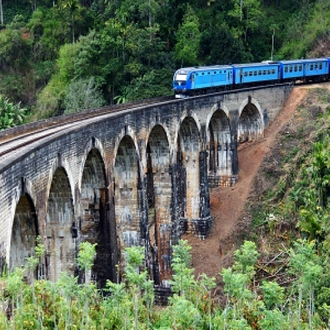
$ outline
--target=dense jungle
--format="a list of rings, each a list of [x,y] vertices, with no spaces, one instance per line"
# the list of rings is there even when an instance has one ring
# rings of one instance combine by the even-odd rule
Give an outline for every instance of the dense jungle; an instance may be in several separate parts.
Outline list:
[[[43,279],[25,280],[25,272],[34,270],[46,249],[37,242],[35,256],[30,257],[26,267],[10,273],[3,272],[0,282],[0,329],[245,329],[328,329],[330,325],[330,263],[329,259],[330,229],[329,209],[330,195],[330,94],[328,83],[300,92],[299,101],[279,127],[254,174],[244,207],[238,219],[232,219],[233,231],[219,241],[219,267],[215,274],[202,274],[194,269],[194,248],[184,239],[173,248],[172,268],[174,273],[171,285],[173,293],[166,306],[160,306],[145,268],[143,248],[137,247],[125,250],[126,272],[121,284],[109,282],[102,292],[90,281],[80,282],[64,273],[56,284]],[[236,63],[268,60],[330,56],[330,3],[326,0],[190,0],[61,0],[0,0],[0,129],[63,114],[118,103],[172,94],[171,83],[173,72],[181,66]],[[81,244],[77,263],[87,279],[95,256],[95,246],[86,242]],[[241,146],[241,152],[258,150],[251,144]],[[218,207],[213,196],[213,210]],[[247,153],[247,157],[257,157],[254,153]]]
[[[145,0],[141,1],[125,0],[0,0],[0,101],[9,106],[7,122],[2,123],[2,127],[9,127],[23,121],[32,121],[63,113],[68,113],[104,105],[160,96],[171,95],[171,82],[174,71],[183,66],[241,63],[275,59],[287,59],[327,55],[329,17],[329,3],[324,0],[286,0],[217,0]]]

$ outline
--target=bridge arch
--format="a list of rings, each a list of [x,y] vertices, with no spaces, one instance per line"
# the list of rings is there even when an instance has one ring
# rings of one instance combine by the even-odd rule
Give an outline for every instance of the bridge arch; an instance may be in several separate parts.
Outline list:
[[[81,236],[79,241],[87,241],[93,244],[97,242],[96,251],[96,258],[90,276],[98,283],[100,287],[104,287],[107,279],[111,278],[110,268],[109,266],[111,262],[110,257],[110,231],[106,208],[108,201],[108,197],[106,179],[106,174],[104,161],[99,149],[100,144],[96,147],[97,143],[93,138],[89,146],[89,151],[84,163],[82,171],[80,191],[80,202],[81,208],[80,223],[75,224],[76,231],[79,226]],[[89,279],[84,280],[89,281]]]
[[[185,227],[189,230],[193,230],[192,225],[193,220],[199,218],[199,214],[200,212],[199,207],[200,195],[200,160],[201,138],[200,130],[198,124],[194,118],[188,115],[181,123],[177,136],[177,175],[176,182],[177,186],[178,216],[186,223]]]
[[[216,186],[226,184],[228,179],[232,176],[232,170],[233,152],[231,147],[232,139],[231,125],[226,110],[220,109],[214,111],[208,123],[207,130],[207,142],[209,154],[208,155],[208,175],[211,186]]]
[[[237,139],[239,143],[246,142],[250,142],[258,139],[259,136],[263,133],[264,129],[264,125],[263,114],[260,106],[256,99],[249,97],[241,104],[239,110],[239,116],[237,130]]]
[[[7,235],[10,245],[11,239],[13,226],[15,213],[17,208],[17,205],[20,199],[23,195],[28,195],[34,208],[37,204],[37,199],[35,191],[33,186],[30,180],[25,177],[22,177],[17,180],[17,184],[14,186],[16,187],[10,214],[10,224],[7,229],[8,232]],[[6,261],[8,264],[10,257],[10,249],[9,250],[8,248],[6,257]],[[39,226],[41,225],[38,222],[38,229],[40,230]]]
[[[169,280],[171,276],[170,269],[171,212],[172,184],[170,170],[170,148],[168,136],[163,126],[159,125],[155,125],[150,132],[147,142],[146,156],[147,160],[146,178],[148,207],[148,233],[150,248],[151,265],[150,269],[150,273],[156,285],[158,285],[165,281]]]
[[[93,136],[87,143],[84,149],[84,152],[82,156],[81,163],[80,162],[81,166],[80,172],[82,173],[86,163],[87,159],[90,155],[90,153],[92,149],[96,149],[98,151],[103,163],[105,162],[105,153],[104,148],[100,140],[96,138]],[[79,181],[79,187],[81,187],[81,183],[83,178],[83,176],[80,176]]]
[[[67,172],[64,167],[60,165],[55,171],[52,177],[48,198],[46,221],[47,253],[46,260],[48,277],[55,282],[59,277],[61,272],[65,271],[72,275],[76,272],[76,263],[75,259],[77,250],[77,241],[73,229],[75,225],[74,220],[73,195]]]
[[[119,248],[122,255],[124,248],[136,245],[138,245],[140,241],[140,234],[141,230],[140,225],[140,205],[141,199],[140,188],[140,167],[139,163],[138,150],[133,140],[130,136],[126,135],[120,140],[115,157],[115,161],[113,175],[115,207],[115,217],[117,229]]]
[[[22,177],[18,185],[17,192],[17,200],[15,206],[14,215],[12,221],[12,225],[9,227],[11,231],[8,237],[10,237],[10,246],[8,259],[9,261],[9,269],[13,270],[16,267],[25,266],[27,258],[35,255],[36,240],[39,233],[39,228],[38,219],[35,206],[35,201],[33,197],[35,197],[34,191],[30,181],[27,179]],[[42,275],[40,267],[36,273],[32,272],[26,275],[28,279],[39,277]]]

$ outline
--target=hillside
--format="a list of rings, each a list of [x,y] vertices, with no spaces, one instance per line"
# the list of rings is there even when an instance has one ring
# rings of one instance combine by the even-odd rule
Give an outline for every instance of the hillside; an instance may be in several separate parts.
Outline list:
[[[244,238],[256,240],[259,245],[263,244],[262,240],[268,238],[262,238],[259,232],[250,232],[253,215],[251,214],[253,209],[262,207],[262,195],[274,184],[264,172],[282,173],[276,158],[281,154],[285,156],[291,153],[289,144],[286,151],[282,144],[281,137],[298,130],[302,120],[297,108],[308,94],[308,90],[321,87],[330,90],[330,83],[321,85],[295,86],[283,109],[275,120],[268,126],[262,139],[253,143],[244,144],[239,147],[239,179],[235,187],[219,188],[211,190],[211,211],[214,218],[213,228],[208,238],[203,241],[189,235],[184,236],[192,247],[193,268],[196,276],[202,273],[219,278],[219,273],[222,267],[228,267],[232,262],[232,255]]]
[[[170,0],[140,1],[124,0],[120,1],[86,0],[36,1],[16,0],[0,3],[0,95],[14,104],[18,103],[27,108],[26,121],[34,121],[64,113],[70,113],[111,104],[163,96],[173,94],[171,89],[173,74],[180,67],[257,62],[270,59],[308,58],[328,55],[329,43],[328,31],[330,12],[329,2],[324,0],[285,1],[271,0],[238,1],[234,0],[208,1]]]

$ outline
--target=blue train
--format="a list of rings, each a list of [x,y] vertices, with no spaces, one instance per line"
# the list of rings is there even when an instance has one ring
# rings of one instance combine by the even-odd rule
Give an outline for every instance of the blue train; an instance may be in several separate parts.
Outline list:
[[[330,58],[320,58],[316,59],[309,59],[278,61],[266,61],[259,63],[224,65],[219,65],[181,68],[176,71],[173,78],[173,90],[176,98],[184,98],[189,96],[229,89],[240,88],[251,86],[256,86],[262,84],[267,84],[285,82],[295,82],[299,81],[306,82],[319,82],[329,80],[330,74]]]

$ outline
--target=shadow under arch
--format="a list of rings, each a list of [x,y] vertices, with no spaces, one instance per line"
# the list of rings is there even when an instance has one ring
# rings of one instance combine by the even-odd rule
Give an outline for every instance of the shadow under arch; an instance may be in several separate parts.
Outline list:
[[[109,221],[107,218],[107,207],[108,195],[106,185],[106,175],[104,162],[99,150],[96,148],[92,148],[87,155],[82,174],[81,183],[81,217],[79,226],[81,233],[81,241],[87,241],[93,244],[97,243],[96,248],[96,256],[90,276],[97,283],[100,288],[105,287],[107,279],[112,279],[110,249],[110,234]]]
[[[11,271],[18,267],[22,267],[26,266],[27,258],[35,255],[36,240],[39,234],[38,225],[38,221],[35,208],[32,200],[29,194],[23,192],[16,206],[12,229],[10,248],[9,266]],[[41,278],[45,271],[45,270],[42,264],[37,267],[36,272],[30,271],[26,275],[28,280],[35,278]]]

